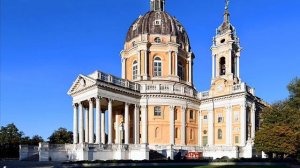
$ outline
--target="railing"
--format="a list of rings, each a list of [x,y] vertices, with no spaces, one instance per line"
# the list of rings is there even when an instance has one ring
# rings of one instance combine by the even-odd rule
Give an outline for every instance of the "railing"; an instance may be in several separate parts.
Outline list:
[[[101,81],[107,82],[115,85],[130,89],[130,90],[139,91],[140,91],[140,85],[136,83],[128,81],[129,80],[125,80],[121,78],[119,78],[115,76],[98,71],[94,72],[93,74],[89,75],[91,77],[97,79]]]
[[[140,88],[141,93],[164,93],[175,94],[188,96],[193,97],[196,95],[195,90],[188,86],[179,85],[169,84],[141,84],[141,90]]]
[[[250,87],[247,85],[245,84],[247,83],[239,83],[241,84],[237,84],[232,87],[231,92],[234,93],[247,92],[253,95],[255,95],[255,93],[254,89]],[[210,95],[209,91],[206,91],[198,93],[198,98],[202,100],[202,99],[206,99],[212,97],[212,95]]]
[[[247,83],[243,83],[235,85],[234,85],[232,89],[233,93],[243,92],[247,92],[253,95],[255,95],[255,93],[254,88],[252,88],[247,85],[245,84]]]

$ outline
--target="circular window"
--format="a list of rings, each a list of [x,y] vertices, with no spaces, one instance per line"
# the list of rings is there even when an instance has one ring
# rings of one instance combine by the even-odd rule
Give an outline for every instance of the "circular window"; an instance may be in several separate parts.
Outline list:
[[[161,38],[157,37],[154,39],[155,43],[161,43]]]
[[[225,39],[223,39],[219,42],[224,43],[225,41]]]
[[[207,130],[204,130],[203,133],[206,134],[207,134]]]

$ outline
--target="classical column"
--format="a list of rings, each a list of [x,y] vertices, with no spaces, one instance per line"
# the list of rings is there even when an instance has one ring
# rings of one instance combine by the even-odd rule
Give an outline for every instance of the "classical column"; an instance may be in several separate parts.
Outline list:
[[[134,131],[135,129],[134,138],[135,138],[134,142],[135,144],[139,144],[140,137],[140,133],[139,129],[140,127],[139,122],[140,124],[139,118],[140,120],[139,111],[139,106],[137,105],[135,105],[134,112]]]
[[[112,125],[113,127],[112,122],[112,99],[109,99],[108,104],[108,144],[112,144]]]
[[[148,75],[148,52],[146,49],[144,52],[144,65],[145,63],[144,68],[144,74],[147,79]]]
[[[256,108],[256,104],[254,103],[252,104],[251,115],[251,137],[253,141],[255,137],[255,128],[256,122],[255,118]]]
[[[237,77],[240,78],[240,58],[241,57],[237,56]]]
[[[178,76],[178,52],[175,52],[175,76]]]
[[[105,137],[106,139],[105,130],[105,111],[104,111],[102,112],[101,113],[101,143],[104,144],[105,144],[105,139],[106,141]]]
[[[73,107],[74,112],[73,117],[73,143],[76,144],[78,143],[78,104],[74,104]]]
[[[211,146],[214,144],[214,111],[215,110],[211,109],[208,114],[208,145]]]
[[[94,112],[93,101],[91,98],[89,101],[89,141],[87,141],[91,144],[95,143],[94,142]]]
[[[148,110],[146,105],[143,105],[142,108],[142,142],[143,144],[147,144],[148,142],[148,122],[147,124],[148,120]]]
[[[226,143],[227,145],[231,145],[232,143],[232,136],[231,131],[232,133],[231,129],[232,131],[232,115],[231,106],[227,106],[226,109]]]
[[[181,128],[181,133],[182,131],[181,136],[181,143],[184,147],[186,144],[186,107],[182,107],[181,112],[182,123]]]
[[[189,65],[188,64],[189,68],[189,82],[192,83],[192,58],[190,57],[188,61]]]
[[[169,51],[169,76],[172,76],[172,51]]]
[[[85,143],[88,143],[89,141],[89,108],[85,108]]]
[[[127,103],[125,103],[125,127],[124,125],[125,131],[125,144],[129,144],[129,137],[130,133],[129,130],[130,132],[129,127],[129,104]]]
[[[140,78],[141,74],[141,53],[139,50],[137,54],[138,60],[138,75]]]
[[[240,125],[241,123],[241,146],[245,146],[246,142],[246,132],[247,128],[246,123],[246,104],[243,103],[241,106],[241,118],[240,123],[241,121]]]
[[[198,144],[199,146],[203,146],[202,143],[202,124],[203,118],[201,110],[199,113],[199,117],[197,118],[199,118],[198,125],[198,131],[199,133],[198,136],[199,134],[198,139]]]
[[[216,78],[215,77],[215,55],[213,55],[212,58],[212,79]]]
[[[126,77],[126,58],[121,58],[122,66],[122,78],[125,79]]]
[[[170,144],[173,145],[175,144],[175,138],[174,133],[175,125],[174,114],[175,106],[169,106],[170,112]]]
[[[97,97],[95,101],[96,101],[96,144],[100,144],[101,142],[100,136],[101,132],[101,97]]]
[[[79,143],[83,143],[84,141],[84,110],[82,102],[80,102],[79,105]]]
[[[120,123],[119,116],[120,116],[118,112],[116,112],[115,117],[115,144],[120,144],[120,130],[119,127],[120,129],[119,125],[120,127]]]

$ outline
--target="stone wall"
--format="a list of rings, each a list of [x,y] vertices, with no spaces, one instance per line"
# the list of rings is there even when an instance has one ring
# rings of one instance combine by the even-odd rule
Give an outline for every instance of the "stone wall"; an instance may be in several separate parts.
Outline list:
[[[55,145],[51,145],[47,143],[40,143],[39,148],[40,161],[74,161],[91,160],[89,161],[96,160],[149,160],[149,150],[147,146],[142,144],[136,145],[105,145],[83,144],[71,144]]]
[[[19,148],[19,160],[34,160],[38,159],[38,154],[39,154],[38,150],[38,146],[22,145],[20,145]]]

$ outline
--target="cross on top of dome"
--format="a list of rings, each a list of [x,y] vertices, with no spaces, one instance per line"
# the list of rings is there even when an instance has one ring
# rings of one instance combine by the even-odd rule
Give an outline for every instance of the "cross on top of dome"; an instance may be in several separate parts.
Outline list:
[[[153,11],[164,11],[165,9],[165,0],[150,0],[150,8],[151,6],[150,10]]]

